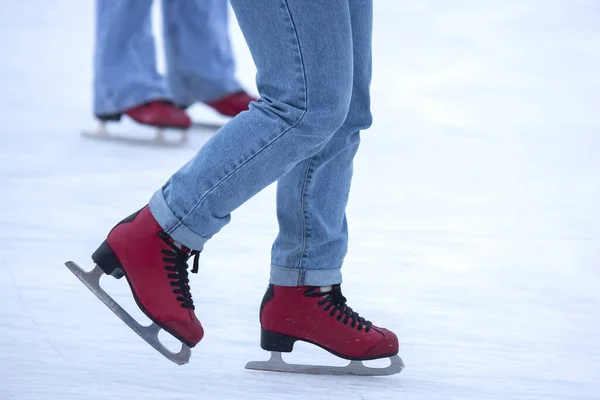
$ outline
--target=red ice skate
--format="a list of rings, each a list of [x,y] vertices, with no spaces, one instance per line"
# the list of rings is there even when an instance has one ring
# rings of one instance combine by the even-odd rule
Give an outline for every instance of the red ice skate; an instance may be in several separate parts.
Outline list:
[[[169,101],[163,100],[155,100],[125,110],[121,113],[98,115],[95,116],[100,122],[100,126],[94,131],[86,131],[82,132],[83,136],[89,138],[118,141],[133,144],[167,146],[180,146],[188,142],[188,135],[187,131],[192,125],[192,121],[185,111]],[[128,116],[135,121],[141,124],[158,128],[154,138],[137,138],[133,136],[127,136],[109,133],[106,126],[107,122],[113,122],[120,121],[123,114]],[[182,132],[179,140],[168,140],[165,138],[164,129],[174,129]]]
[[[258,100],[255,97],[251,96],[246,91],[239,91],[205,103],[221,114],[226,116],[233,117],[244,111],[248,110],[250,102]]]
[[[261,346],[264,350],[271,351],[272,357],[268,362],[250,362],[246,368],[286,372],[329,374],[380,375],[389,375],[400,372],[404,365],[397,355],[399,348],[397,336],[392,332],[374,325],[347,306],[339,285],[324,287],[286,287],[269,285],[261,306],[260,316],[261,328]],[[352,360],[347,367],[334,367],[286,364],[281,357],[281,352],[291,352],[295,342],[300,340],[314,344],[343,359]],[[361,361],[378,359],[390,357],[391,365],[385,368],[367,368]]]
[[[249,109],[249,104],[253,101],[257,101],[258,99],[241,90],[210,101],[206,101],[203,103],[209,106],[222,115],[228,117],[234,117],[240,113]],[[215,131],[221,128],[224,123],[220,122],[210,122],[194,121],[192,124],[192,128],[202,130]],[[178,107],[183,110],[186,110],[191,104],[179,104]]]
[[[186,129],[190,128],[192,123],[190,118],[184,110],[167,101],[160,101],[156,100],[151,102],[134,107],[127,110],[125,112],[128,116],[139,123],[162,128],[167,128]]]
[[[155,100],[126,109],[122,113],[95,115],[101,122],[120,121],[123,113],[135,121],[141,124],[162,128],[188,129],[191,125],[191,119],[184,110],[174,105],[172,102],[164,100]]]
[[[195,346],[203,337],[203,327],[196,317],[188,279],[187,262],[191,256],[195,256],[192,272],[197,272],[197,265],[198,252],[177,245],[160,227],[146,206],[141,210],[123,220],[112,229],[107,238],[91,256],[97,267],[90,273],[85,272],[72,263],[69,267],[101,300],[146,341],[170,360],[179,364],[187,363],[190,356],[189,348]],[[99,287],[98,280],[103,273],[119,278],[125,276],[138,307],[155,323],[149,327],[142,327]],[[157,338],[161,327],[183,343],[182,350],[178,353],[172,353],[162,345]]]

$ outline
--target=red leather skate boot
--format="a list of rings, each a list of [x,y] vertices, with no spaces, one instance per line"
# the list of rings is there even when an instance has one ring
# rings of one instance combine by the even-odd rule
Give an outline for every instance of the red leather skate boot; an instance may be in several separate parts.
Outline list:
[[[386,329],[378,327],[361,317],[348,306],[339,285],[324,287],[288,287],[269,285],[261,305],[260,317],[261,325],[261,346],[264,350],[279,352],[291,352],[296,341],[300,340],[317,345],[337,356],[349,360],[369,360],[395,356],[399,351],[398,339],[394,333]]]
[[[192,272],[198,272],[198,252],[177,246],[158,224],[147,206],[122,221],[112,229],[107,238],[93,254],[92,259],[104,272],[117,278],[126,277],[138,306],[156,324],[190,347],[194,347],[203,337],[203,329],[194,312],[194,307],[189,285],[187,262],[191,255],[195,257]]]
[[[166,128],[187,129],[191,127],[192,121],[185,111],[176,106],[170,102],[156,100],[129,109],[125,111],[125,114],[139,123],[152,126]]]
[[[249,104],[253,101],[257,101],[258,100],[244,91],[240,91],[225,96],[221,98],[206,102],[204,103],[210,106],[223,115],[233,117],[246,110],[249,108]]]

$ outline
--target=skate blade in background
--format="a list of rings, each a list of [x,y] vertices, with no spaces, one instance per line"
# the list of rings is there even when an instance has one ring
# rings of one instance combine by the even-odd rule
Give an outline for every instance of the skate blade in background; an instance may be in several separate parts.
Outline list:
[[[181,349],[178,353],[173,353],[160,342],[158,335],[161,329],[155,322],[148,326],[144,326],[140,324],[104,291],[100,286],[99,282],[104,273],[98,265],[91,272],[86,272],[73,262],[69,261],[64,263],[70,271],[82,281],[89,290],[93,293],[114,313],[145,341],[166,358],[179,365],[187,364],[191,356],[191,349],[186,345],[181,342]]]
[[[177,129],[173,131],[179,136],[177,139],[168,139],[166,133],[166,128],[154,128],[155,130],[154,137],[136,137],[131,135],[116,133],[112,133],[108,131],[105,123],[101,123],[95,130],[85,130],[81,132],[81,136],[88,139],[118,142],[132,145],[141,146],[176,148],[186,146],[189,141],[189,135],[188,130]]]
[[[225,125],[225,121],[224,123],[217,122],[213,122],[193,121],[192,124],[191,129],[197,130],[210,131],[216,132],[217,131]]]
[[[183,147],[189,143],[189,130],[173,129],[168,128],[172,134],[168,136],[178,135],[178,138],[171,139],[167,138],[166,132],[167,128],[154,128],[155,132],[153,137],[137,137],[132,135],[115,132],[113,133],[108,131],[105,123],[101,123],[95,130],[85,130],[81,132],[81,136],[88,139],[103,141],[110,141],[139,146],[159,147],[168,148],[176,148]],[[203,122],[197,121],[192,123],[191,130],[203,131],[214,135],[225,123],[215,122]]]

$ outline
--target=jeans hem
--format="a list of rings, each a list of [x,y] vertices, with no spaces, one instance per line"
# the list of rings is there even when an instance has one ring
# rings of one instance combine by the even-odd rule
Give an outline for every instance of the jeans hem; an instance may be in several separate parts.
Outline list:
[[[341,269],[315,270],[292,268],[271,265],[270,276],[270,283],[279,286],[325,286],[338,284],[342,283],[342,278]]]
[[[163,230],[177,242],[191,249],[201,251],[205,243],[210,239],[199,235],[195,233],[185,226],[181,220],[175,216],[167,204],[163,194],[162,188],[154,193],[149,202],[149,208],[151,213]]]

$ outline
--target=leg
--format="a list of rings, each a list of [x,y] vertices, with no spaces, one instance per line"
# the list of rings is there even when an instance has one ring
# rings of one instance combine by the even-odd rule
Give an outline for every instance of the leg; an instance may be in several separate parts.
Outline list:
[[[197,101],[206,101],[221,97],[227,94],[241,90],[241,85],[235,77],[235,63],[229,36],[228,5],[228,0],[163,0],[164,37],[167,62],[167,73],[168,84],[175,103],[185,105],[191,104]]]
[[[120,114],[122,111],[154,99],[166,99],[167,95],[163,80],[157,71],[155,50],[150,17],[152,0],[96,0],[96,35],[94,69],[94,113],[98,116],[114,114]]]
[[[205,242],[229,222],[231,212],[255,194],[293,169],[295,165],[320,151],[344,122],[349,108],[353,81],[351,28],[347,0],[330,0],[316,4],[298,0],[233,0],[232,4],[258,69],[257,80],[261,98],[248,112],[240,114],[223,127],[217,135],[207,142],[195,157],[171,177],[165,186],[154,195],[150,202],[151,212],[165,231],[177,241],[191,248],[201,250]]]
[[[399,347],[397,337],[393,332],[375,325],[348,307],[341,291],[341,266],[347,250],[347,227],[345,213],[352,175],[352,161],[359,145],[359,130],[368,128],[371,123],[370,104],[372,0],[348,0],[352,31],[353,53],[353,86],[349,113],[344,123],[322,150],[299,164],[279,181],[277,201],[280,232],[273,246],[272,257],[271,282],[263,299],[260,310],[261,332],[261,347],[273,353],[270,361],[249,363],[246,368],[255,369],[324,374],[387,375],[399,373],[404,365],[397,355]],[[316,344],[341,358],[352,360],[346,367],[288,365],[282,361],[280,352],[292,352],[295,342],[300,340]],[[385,368],[368,368],[358,361],[390,357],[391,364]]]
[[[279,234],[272,248],[271,284],[293,286],[311,285],[316,286],[339,284],[342,280],[340,269],[347,251],[348,233],[345,212],[351,183],[353,159],[360,142],[360,131],[370,127],[372,120],[370,109],[372,11],[371,0],[350,0],[353,46],[353,87],[349,113],[343,125],[319,153],[300,163],[278,182],[277,199],[277,211],[279,226]]]
[[[258,68],[258,84],[262,97],[250,110],[235,117],[207,142],[195,157],[171,177],[163,189],[156,192],[149,204],[116,225],[92,257],[103,273],[126,277],[139,306],[154,323],[191,347],[203,337],[203,329],[195,315],[187,268],[187,259],[202,250],[205,242],[229,221],[231,212],[253,195],[291,170],[298,163],[319,152],[346,120],[352,91],[352,44],[348,0],[328,0],[318,4],[308,3],[304,0],[233,0],[233,5]],[[197,271],[196,260],[192,271]]]

